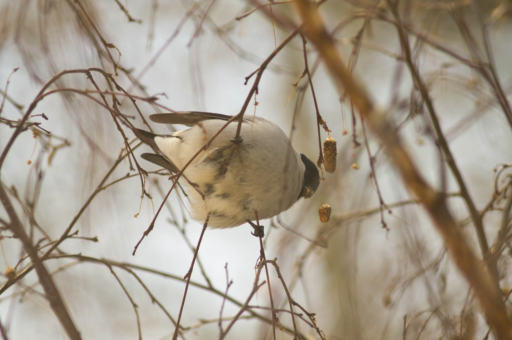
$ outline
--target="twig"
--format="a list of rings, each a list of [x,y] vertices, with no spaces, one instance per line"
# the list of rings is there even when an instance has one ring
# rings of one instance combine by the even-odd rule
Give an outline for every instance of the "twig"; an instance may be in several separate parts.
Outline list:
[[[139,19],[135,19],[132,17],[131,16],[126,8],[121,4],[119,0],[115,0],[115,1],[123,12],[124,12],[130,23],[131,22],[135,22],[141,24],[142,22],[143,21]]]
[[[308,325],[313,328],[314,328],[314,325],[309,321],[304,318],[304,314],[303,314],[295,312],[292,314],[294,315],[298,317],[302,320]],[[286,313],[291,315],[292,313],[289,310],[285,309],[275,309],[274,311],[277,313]],[[248,306],[248,308],[253,309],[259,309],[270,310],[272,309],[268,307],[258,306]]]
[[[286,284],[283,278],[278,265],[277,264],[276,260],[265,260],[265,266],[267,262],[273,265],[282,284],[288,299],[292,321],[293,326],[295,333],[295,339],[299,340],[298,339],[298,331],[297,326],[295,321],[295,317],[293,309],[293,306],[295,303],[290,294]],[[261,243],[261,238],[260,241]]]
[[[176,340],[178,336],[180,324],[181,319],[188,290],[193,269],[195,262],[201,243],[204,234],[208,224],[208,222],[210,215],[208,214],[204,223],[203,227],[193,258],[189,271],[187,273],[184,278],[187,280],[180,310],[176,324],[176,326],[175,331],[173,336],[173,340]]]
[[[276,322],[277,323],[278,319],[274,311],[274,305],[272,292],[269,275],[263,243],[264,230],[263,226],[259,226],[259,220],[257,210],[255,210],[256,224],[250,221],[246,221],[255,229],[253,235],[259,238],[260,248],[260,256],[261,262],[260,260],[259,266],[264,266],[267,280],[271,307],[271,312],[273,323],[272,322],[273,330],[273,339],[276,340],[275,327]],[[296,334],[296,330],[294,326],[294,331]]]
[[[497,265],[497,262],[504,248],[506,241],[507,236],[510,228],[509,225],[511,218],[510,214],[512,210],[512,192],[511,192],[506,202],[503,212],[502,219],[499,231],[493,246],[492,251],[489,257],[489,261]]]
[[[464,314],[469,300],[471,295],[471,286],[468,290],[467,296],[466,297],[465,302],[460,314],[460,339],[464,339],[463,334],[463,328]]]
[[[10,74],[7,79],[6,86],[5,85],[5,89],[2,93],[3,95],[2,101],[0,105],[0,116],[2,113],[5,101],[7,97],[8,88],[10,81],[11,76],[17,71],[18,71],[19,68],[15,68]]]
[[[386,208],[386,204],[384,203],[378,182],[374,164],[375,160],[374,156],[372,156],[367,137],[366,132],[365,124],[364,119],[361,123],[363,133],[364,141],[368,156],[370,165],[372,179],[373,179],[379,201],[379,206],[381,221],[382,228],[383,228],[389,231],[389,229],[384,219],[384,209]]]
[[[102,187],[110,176],[114,171],[119,164],[128,156],[121,151],[118,158],[114,164],[104,177],[100,182],[96,189],[91,195],[86,202],[81,208],[79,212],[75,216],[64,232],[59,239],[55,243],[41,258],[43,260],[49,256],[53,251],[56,248],[66,239],[74,226],[96,196],[98,194],[102,191]],[[143,143],[140,143],[131,149],[134,150]]]
[[[293,306],[294,305],[301,309],[309,318],[311,322],[312,327],[316,330],[318,335],[319,335],[322,340],[326,340],[326,337],[324,333],[320,329],[317,325],[315,315],[317,314],[313,313],[310,313],[303,307],[294,300],[293,302]]]
[[[220,332],[220,336],[222,337],[223,332],[222,323],[223,319],[222,318],[223,311],[227,295],[230,287],[233,283],[233,281],[230,281],[229,278],[228,268],[228,264],[227,262],[225,266],[226,278],[226,289],[225,294],[222,301],[221,308],[219,314],[219,319],[218,324]]]
[[[181,30],[181,29],[186,22],[188,18],[192,15],[199,4],[199,2],[195,2],[187,12],[182,19],[178,24],[175,30],[171,35],[150,60],[135,78],[139,81],[146,73],[156,62],[165,50],[170,44],[177,36]]]
[[[124,285],[115,272],[111,266],[108,266],[112,274],[115,278],[123,290],[125,294],[128,298],[131,304],[136,316],[138,334],[139,340],[142,340],[142,333],[141,328],[140,319],[138,311],[138,307]]]
[[[18,124],[13,134],[5,146],[4,150],[0,156],[0,172],[3,165],[5,159],[14,142],[19,135],[24,129],[24,125],[37,105],[40,100],[40,98],[47,89],[58,79],[62,76],[66,74],[79,73],[83,73],[83,70],[65,70],[56,75],[49,80],[42,88],[37,95],[34,100],[28,108],[24,115]]]
[[[260,274],[263,267],[260,262],[260,265],[257,272],[251,293],[250,293],[245,302],[241,308],[238,312],[233,318],[226,329],[221,335],[220,340],[223,340],[234,324],[240,317],[243,312],[247,310],[250,302],[252,298],[256,293],[266,282],[264,281],[260,284],[258,284]],[[272,323],[274,323],[273,317],[272,319]]]
[[[151,299],[152,302],[157,304],[160,308],[166,315],[176,328],[176,322],[174,319],[162,304],[156,298],[138,275],[132,270],[126,267],[119,267],[122,269],[126,271],[136,278],[134,279],[136,279],[140,284],[148,294]],[[183,340],[185,340],[185,339],[181,331],[180,332],[179,336],[180,335]]]
[[[473,11],[481,30],[482,38],[487,56],[487,68],[489,69],[492,80],[488,78],[489,82],[494,82],[494,86],[492,85],[496,91],[495,92],[501,105],[505,115],[512,128],[512,110],[507,96],[504,92],[502,87],[497,73],[495,67],[495,62],[493,53],[492,49],[490,45],[490,41],[487,28],[482,16],[482,11],[479,7],[478,3],[474,0],[471,0]]]
[[[199,22],[193,35],[189,41],[187,45],[188,48],[190,48],[194,40],[199,34],[200,31],[204,20],[216,0],[210,0],[210,2],[208,6],[202,16]]]
[[[265,60],[260,66],[258,70],[256,78],[254,82],[238,115],[236,116],[238,120],[238,125],[235,137],[233,138],[236,140],[240,139],[241,127],[243,121],[243,117],[248,106],[251,100],[253,94],[258,92],[258,86],[264,71],[269,64],[276,55],[303,29],[303,25],[301,25],[290,34]]]
[[[318,143],[319,149],[319,157],[316,165],[320,168],[324,162],[322,146],[321,139],[320,128],[321,124],[326,131],[331,131],[327,127],[325,122],[320,114],[316,97],[312,80],[311,74],[309,70],[306,47],[306,41],[305,37],[301,33],[301,37],[303,45],[303,55],[305,66],[305,72],[308,77],[308,81],[310,86],[315,108],[317,124]]]
[[[273,5],[285,4],[289,3],[293,3],[296,1],[291,0],[289,1],[273,1],[270,3],[260,5],[246,13],[246,14],[237,17],[234,19],[238,21],[240,20],[247,17],[253,13],[263,8],[268,6],[270,7]]]
[[[3,340],[9,340],[8,335],[7,337],[7,332],[3,324],[0,319],[0,332]]]
[[[406,340],[407,328],[407,315],[404,315],[403,320],[403,325],[402,340]]]

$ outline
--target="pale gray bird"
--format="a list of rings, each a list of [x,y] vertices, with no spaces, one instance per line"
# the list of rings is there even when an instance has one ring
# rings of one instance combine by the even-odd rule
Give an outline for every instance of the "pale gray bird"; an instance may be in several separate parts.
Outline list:
[[[204,222],[208,214],[210,215],[208,225],[213,228],[228,228],[238,226],[247,222],[256,220],[256,212],[259,220],[270,218],[288,209],[302,197],[307,198],[311,197],[317,189],[320,181],[319,172],[315,164],[304,155],[297,152],[291,145],[287,136],[277,125],[262,118],[243,118],[240,135],[242,142],[238,143],[234,138],[237,130],[238,120],[232,122],[185,168],[181,183],[186,186],[191,205],[191,215],[194,220]],[[150,119],[157,123],[186,125],[191,128],[168,135],[156,135],[143,130],[138,130],[139,138],[164,155],[144,153],[140,156],[144,159],[163,167],[174,173],[179,172],[191,159],[233,116],[202,112],[179,112],[150,115]]]

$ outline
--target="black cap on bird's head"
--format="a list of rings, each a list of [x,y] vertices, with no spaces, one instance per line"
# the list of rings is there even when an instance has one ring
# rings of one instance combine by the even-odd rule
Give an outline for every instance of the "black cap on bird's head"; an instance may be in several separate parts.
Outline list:
[[[302,198],[310,198],[316,191],[320,183],[320,177],[318,169],[316,165],[309,159],[303,154],[301,154],[301,159],[305,166],[305,170],[303,184],[301,192],[298,199]]]

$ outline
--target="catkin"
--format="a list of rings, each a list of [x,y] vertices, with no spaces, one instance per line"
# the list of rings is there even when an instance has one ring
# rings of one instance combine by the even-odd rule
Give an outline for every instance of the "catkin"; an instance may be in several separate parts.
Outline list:
[[[334,172],[336,168],[337,152],[337,144],[335,139],[329,137],[327,138],[326,138],[323,145],[324,157],[324,162],[325,170],[330,173]]]
[[[325,204],[320,207],[319,212],[320,221],[323,223],[325,223],[329,221],[330,219],[331,212],[331,208],[330,205],[326,204]]]

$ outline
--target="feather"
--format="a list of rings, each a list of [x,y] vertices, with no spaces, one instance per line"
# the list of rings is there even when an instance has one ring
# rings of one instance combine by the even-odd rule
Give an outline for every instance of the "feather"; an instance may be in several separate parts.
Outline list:
[[[177,173],[180,171],[177,167],[162,156],[160,155],[148,153],[143,153],[145,154],[141,154],[141,157],[146,160],[162,167],[172,172],[173,173]]]
[[[154,139],[157,135],[154,134],[150,132],[140,129],[136,129],[137,133],[136,134],[139,139],[146,144],[150,145],[153,149],[154,151],[158,151],[159,149],[154,140]]]
[[[191,126],[195,125],[201,121],[215,119],[222,120],[226,121],[234,117],[232,116],[215,113],[201,112],[193,112],[191,111],[189,112],[163,113],[155,114],[148,116],[151,120],[157,123],[168,124],[178,124],[182,125]]]

